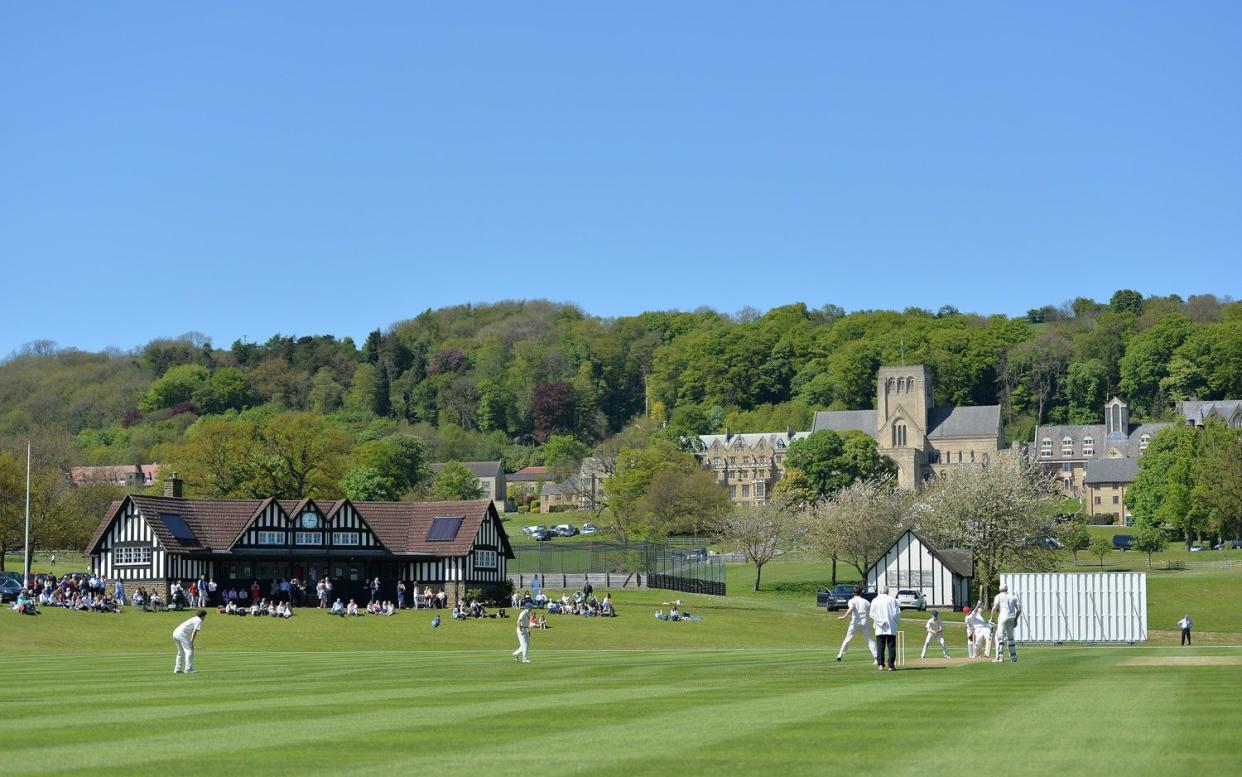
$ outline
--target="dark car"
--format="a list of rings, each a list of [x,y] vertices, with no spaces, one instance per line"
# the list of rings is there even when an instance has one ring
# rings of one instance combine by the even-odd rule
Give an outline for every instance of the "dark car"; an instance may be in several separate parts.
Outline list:
[[[0,603],[15,602],[22,589],[22,587],[19,579],[11,578],[4,578],[0,583]]]
[[[1133,539],[1132,535],[1117,534],[1113,536],[1112,541],[1114,549],[1122,551],[1126,551],[1132,549]]]
[[[826,608],[829,612],[847,608],[848,601],[853,597],[854,584],[839,584],[830,589],[821,587],[817,593],[816,606]],[[873,600],[877,595],[876,589],[872,587],[864,587],[861,596],[868,601]]]
[[[542,542],[545,541],[550,541],[556,535],[552,532],[546,529],[541,528],[531,532],[530,536],[536,541]]]

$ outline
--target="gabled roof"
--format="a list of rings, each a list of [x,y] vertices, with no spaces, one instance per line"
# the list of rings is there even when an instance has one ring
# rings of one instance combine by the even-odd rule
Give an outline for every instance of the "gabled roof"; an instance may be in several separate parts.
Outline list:
[[[961,577],[968,578],[973,578],[973,555],[970,550],[961,548],[950,548],[943,550],[938,549],[921,533],[913,529],[909,529],[898,537],[885,549],[884,553],[870,565],[869,569],[874,567],[908,534],[913,536],[933,557],[938,559],[955,574]]]
[[[459,556],[467,554],[480,527],[490,514],[495,524],[507,557],[514,557],[506,534],[491,499],[445,502],[350,502],[346,500],[315,502],[328,520],[346,505],[350,505],[387,551],[400,555]],[[283,500],[261,499],[215,500],[185,499],[131,494],[124,500],[112,503],[87,546],[87,554],[96,552],[98,544],[127,501],[131,501],[150,525],[160,544],[173,553],[227,553],[263,510],[274,500],[287,515],[310,500]],[[426,542],[426,536],[433,519],[446,516],[463,518],[461,528],[452,542]],[[178,538],[164,521],[163,515],[180,516],[195,537],[189,541]]]
[[[746,449],[753,448],[762,442],[766,442],[771,449],[778,450],[791,444],[795,441],[809,436],[809,432],[785,432],[744,433],[700,435],[699,439],[704,449],[710,449],[712,445],[718,442],[726,449]]]
[[[502,461],[490,461],[476,462],[464,461],[459,463],[477,477],[484,478],[489,477],[498,479],[504,476]],[[436,463],[431,465],[432,471],[437,474],[443,470],[445,463]]]
[[[1138,460],[1134,458],[1119,458],[1109,459],[1096,459],[1088,461],[1084,478],[1084,483],[1092,484],[1099,483],[1128,483],[1133,481],[1139,471]]]
[[[1237,413],[1242,409],[1242,400],[1233,399],[1203,401],[1199,400],[1185,400],[1177,403],[1177,412],[1187,420],[1198,426],[1203,426],[1208,419],[1213,417],[1228,421],[1234,418]]]
[[[999,405],[986,406],[934,407],[928,410],[928,437],[932,439],[966,437],[994,437],[999,434],[1001,427],[1001,409]]]
[[[870,434],[874,434],[876,427],[876,412],[873,408],[866,410],[828,411],[820,411],[815,413],[812,431],[830,430],[837,432],[857,430]]]
[[[543,466],[528,466],[516,472],[505,475],[507,482],[536,482],[540,480],[545,480],[550,477],[547,471],[548,468]]]

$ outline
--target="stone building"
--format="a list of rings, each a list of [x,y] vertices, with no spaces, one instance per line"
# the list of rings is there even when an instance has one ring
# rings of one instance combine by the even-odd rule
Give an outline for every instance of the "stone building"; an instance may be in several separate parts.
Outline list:
[[[734,504],[762,504],[767,502],[773,488],[785,473],[784,458],[790,444],[809,435],[809,432],[794,432],[790,430],[782,432],[734,434],[726,430],[724,434],[700,435],[697,440],[696,452],[703,466],[716,474],[717,481],[726,487]]]
[[[981,463],[1004,446],[1000,406],[936,407],[933,401],[933,389],[929,369],[922,365],[881,367],[877,376],[875,410],[823,411],[815,414],[813,431],[830,430],[839,432],[860,430],[874,436],[879,452],[894,460],[899,470],[898,485],[911,489],[937,472],[958,464]]]

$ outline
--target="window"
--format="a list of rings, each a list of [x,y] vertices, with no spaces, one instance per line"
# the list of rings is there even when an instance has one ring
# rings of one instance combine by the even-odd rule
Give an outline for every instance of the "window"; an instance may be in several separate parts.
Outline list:
[[[722,463],[721,457],[713,457],[712,462],[713,466],[720,467]]]
[[[126,546],[124,547],[115,547],[112,551],[114,565],[142,565],[151,563],[151,547],[144,547]]]
[[[497,569],[497,553],[493,550],[484,550],[480,549],[475,551],[474,556],[474,567],[477,569]]]
[[[1062,472],[1067,475],[1072,472],[1072,465],[1067,462],[1062,464]]]
[[[1083,441],[1083,445],[1082,454],[1085,456],[1089,456],[1093,455],[1093,449],[1094,441],[1092,436],[1086,436]]]
[[[1048,437],[1041,440],[1040,458],[1051,458],[1052,454],[1051,448],[1052,442]]]
[[[758,464],[761,466],[767,466],[768,462],[766,457],[759,457],[758,460]]]
[[[750,496],[750,485],[742,485],[742,498],[746,498]]]
[[[490,479],[486,480],[481,479],[478,481],[481,493],[481,497],[490,499],[492,495],[492,482]]]
[[[975,463],[976,459],[976,454],[974,450],[970,450],[970,459],[971,463]]]
[[[1073,442],[1072,438],[1067,436],[1062,439],[1061,456],[1073,456]]]
[[[754,495],[757,497],[763,497],[764,495],[765,485],[762,483],[756,483],[754,489]]]
[[[737,498],[737,485],[730,485],[729,488],[730,498]]]
[[[321,545],[323,536],[322,532],[308,532],[300,531],[295,533],[295,544],[300,545]]]
[[[907,443],[907,428],[904,423],[895,423],[892,428],[891,432],[892,440],[892,448],[905,447]]]
[[[283,545],[286,541],[285,531],[258,531],[257,543],[263,545]]]
[[[1112,498],[1112,502],[1114,505],[1119,504],[1119,496],[1117,495],[1113,495]]]
[[[332,545],[338,545],[355,546],[360,545],[360,532],[333,532],[332,537]]]
[[[1094,499],[1094,504],[1097,505],[1101,504],[1101,499],[1099,496],[1095,496]]]
[[[1148,445],[1150,441],[1150,435],[1145,434],[1140,437],[1140,451],[1144,450]]]

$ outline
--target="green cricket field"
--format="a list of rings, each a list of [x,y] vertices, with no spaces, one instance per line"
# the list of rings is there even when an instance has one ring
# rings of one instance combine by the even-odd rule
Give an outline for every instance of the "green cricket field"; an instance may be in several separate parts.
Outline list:
[[[48,609],[35,618],[0,611],[0,774],[247,775],[423,774],[619,775],[929,773],[976,769],[1007,774],[1231,774],[1242,760],[1242,709],[1236,701],[1242,678],[1242,577],[1235,570],[1153,573],[1149,579],[1151,641],[1140,646],[1022,646],[1018,664],[967,660],[960,615],[946,626],[952,657],[918,660],[924,615],[912,613],[901,622],[909,638],[906,667],[896,673],[877,672],[861,639],[836,663],[845,623],[813,607],[814,581],[822,568],[793,561],[769,565],[760,594],[747,591],[753,572],[742,565],[730,570],[730,596],[718,598],[652,590],[615,591],[618,619],[551,616],[549,629],[532,634],[531,664],[513,663],[514,620],[448,621],[434,630],[428,610],[342,620],[309,608],[284,621],[209,614],[198,640],[195,675],[174,675],[171,632],[185,613],[88,614]],[[1177,647],[1174,623],[1189,606],[1201,628],[1193,648]],[[666,624],[652,614],[675,596],[702,621]]]

